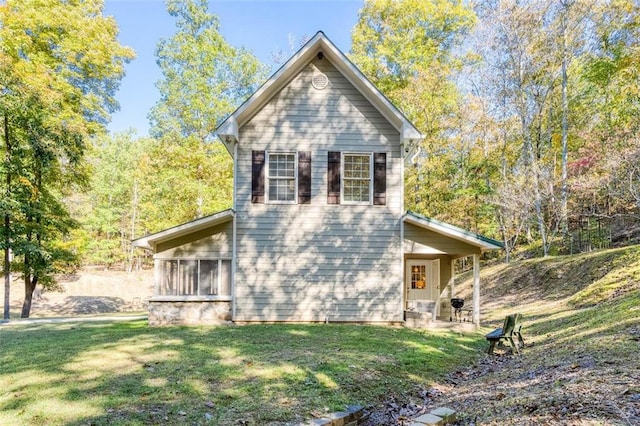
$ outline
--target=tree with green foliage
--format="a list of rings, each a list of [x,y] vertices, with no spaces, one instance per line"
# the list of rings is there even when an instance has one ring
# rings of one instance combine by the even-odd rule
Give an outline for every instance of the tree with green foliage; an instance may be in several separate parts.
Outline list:
[[[449,203],[462,188],[454,188],[454,175],[460,164],[473,165],[465,159],[461,162],[453,157],[455,143],[451,137],[456,130],[460,101],[459,91],[453,79],[464,63],[455,52],[476,21],[474,11],[468,3],[456,0],[372,0],[366,2],[360,11],[358,21],[352,32],[352,49],[351,58],[371,81],[411,119],[425,136],[420,149],[420,154],[415,157],[416,167],[407,169],[407,181],[405,199],[409,209],[422,213],[441,217],[448,209]],[[459,223],[461,217],[450,218]]]
[[[156,219],[149,222],[147,230],[152,231],[229,207],[232,200],[232,161],[224,147],[215,137],[215,130],[220,122],[247,98],[266,77],[266,68],[247,49],[230,46],[220,33],[218,17],[208,12],[206,0],[166,0],[167,10],[176,20],[177,31],[174,35],[159,42],[156,52],[157,62],[164,76],[157,84],[161,97],[149,114],[152,135],[157,139],[157,145],[147,164],[156,177],[157,186],[149,201],[158,211]]]
[[[145,219],[145,212],[141,211],[141,205],[144,195],[153,185],[153,176],[145,173],[141,165],[156,141],[150,138],[137,138],[132,130],[112,135],[106,135],[95,138],[92,149],[88,157],[88,161],[92,168],[89,192],[81,200],[77,214],[82,225],[82,229],[76,232],[75,236],[80,244],[84,261],[93,264],[102,264],[106,266],[120,265],[125,270],[133,270],[135,257],[131,241],[141,235],[141,224]]]
[[[548,254],[557,234],[568,235],[568,166],[571,153],[580,143],[575,114],[579,91],[577,87],[577,59],[585,48],[589,33],[586,19],[588,7],[587,2],[580,0],[562,0],[550,2],[540,0],[518,1],[505,0],[483,3],[476,8],[481,24],[473,35],[473,48],[480,59],[470,78],[472,93],[482,98],[493,107],[486,110],[495,129],[496,148],[500,150],[500,173],[494,180],[495,196],[490,198],[496,205],[496,217],[507,251],[507,259],[523,229],[528,242],[539,241],[544,255]]]
[[[89,138],[103,130],[111,112],[117,105],[113,96],[124,73],[124,64],[134,56],[134,52],[117,41],[117,26],[113,18],[102,16],[103,4],[102,0],[88,0],[81,2],[64,2],[57,0],[22,0],[0,3],[0,99],[0,113],[3,123],[1,134],[5,160],[1,165],[4,225],[2,229],[2,248],[6,253],[13,252],[13,263],[5,253],[4,274],[7,281],[12,268],[21,273],[25,284],[25,297],[21,317],[29,317],[33,292],[37,284],[54,286],[53,275],[63,263],[69,262],[73,256],[61,243],[61,238],[75,225],[61,199],[71,188],[83,186],[88,179],[84,157]],[[5,301],[5,319],[9,316],[7,299]]]
[[[590,49],[579,58],[579,71],[581,98],[576,112],[582,120],[580,128],[585,143],[575,153],[575,158],[570,164],[570,187],[573,195],[569,205],[575,219],[580,221],[589,232],[592,223],[610,223],[607,234],[614,240],[633,240],[633,229],[637,227],[640,216],[640,169],[637,164],[640,157],[640,47],[640,4],[633,0],[611,0],[598,2],[591,12],[591,24],[594,32]]]

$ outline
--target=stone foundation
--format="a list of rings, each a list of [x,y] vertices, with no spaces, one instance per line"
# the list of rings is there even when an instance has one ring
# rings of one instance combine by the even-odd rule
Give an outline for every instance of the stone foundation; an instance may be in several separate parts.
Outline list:
[[[232,318],[232,305],[230,301],[150,301],[148,320],[150,326],[177,325],[216,325],[229,323]]]

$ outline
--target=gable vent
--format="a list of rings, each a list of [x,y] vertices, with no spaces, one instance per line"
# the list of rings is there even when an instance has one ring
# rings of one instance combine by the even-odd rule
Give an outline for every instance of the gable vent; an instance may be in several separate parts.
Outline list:
[[[315,89],[320,90],[324,89],[327,87],[328,83],[328,77],[324,74],[319,72],[314,74],[312,78],[312,85]]]

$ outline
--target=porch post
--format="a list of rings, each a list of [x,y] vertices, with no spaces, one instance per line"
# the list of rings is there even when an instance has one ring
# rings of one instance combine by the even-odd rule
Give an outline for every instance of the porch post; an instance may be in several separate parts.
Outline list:
[[[450,295],[449,299],[451,299],[455,297],[455,259],[451,257],[449,258],[450,264]]]
[[[157,296],[160,295],[160,278],[161,274],[160,269],[160,260],[154,257],[154,276],[153,280],[154,284],[154,292],[153,296]]]
[[[473,321],[476,326],[480,326],[480,258],[479,254],[474,254],[473,257]]]

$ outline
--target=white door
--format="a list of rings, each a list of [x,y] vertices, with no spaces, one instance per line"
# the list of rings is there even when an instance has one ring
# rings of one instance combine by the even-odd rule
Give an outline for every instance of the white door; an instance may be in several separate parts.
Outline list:
[[[405,283],[407,291],[407,302],[420,300],[431,301],[437,301],[439,294],[439,284],[440,280],[439,271],[440,270],[439,259],[432,260],[422,259],[406,260]]]

